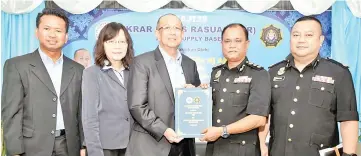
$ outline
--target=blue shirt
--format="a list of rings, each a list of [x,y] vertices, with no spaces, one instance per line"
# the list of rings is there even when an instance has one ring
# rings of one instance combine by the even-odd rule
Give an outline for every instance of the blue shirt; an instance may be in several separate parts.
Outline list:
[[[160,51],[163,57],[168,71],[172,86],[173,90],[173,92],[175,92],[175,88],[184,88],[184,86],[186,83],[181,64],[182,60],[182,56],[180,52],[178,50],[177,53],[176,59],[174,59],[163,49],[159,46]]]
[[[56,115],[56,130],[66,129],[65,128],[63,119],[63,115],[60,100],[59,100],[60,95],[61,83],[62,76],[63,62],[63,53],[61,54],[59,59],[54,62],[54,61],[41,50],[41,48],[38,48],[39,53],[42,61],[50,77],[54,87],[57,94],[57,113],[52,115],[55,117]]]

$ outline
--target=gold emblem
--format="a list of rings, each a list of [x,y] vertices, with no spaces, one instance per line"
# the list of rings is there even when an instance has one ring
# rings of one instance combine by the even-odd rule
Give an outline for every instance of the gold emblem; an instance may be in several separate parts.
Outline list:
[[[194,100],[195,103],[199,104],[200,102],[200,98],[199,97],[195,97]]]
[[[263,42],[266,47],[276,47],[282,39],[282,35],[281,30],[273,25],[271,25],[262,29],[261,38],[260,38]]]
[[[279,75],[283,75],[285,72],[285,67],[283,67],[279,69],[277,73]]]

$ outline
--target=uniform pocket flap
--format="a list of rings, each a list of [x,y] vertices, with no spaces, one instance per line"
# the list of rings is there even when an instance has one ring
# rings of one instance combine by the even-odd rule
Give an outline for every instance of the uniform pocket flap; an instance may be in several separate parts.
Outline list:
[[[311,85],[311,88],[320,90],[321,91],[327,91],[331,93],[334,93],[334,86],[335,85],[331,84],[320,82],[313,81]]]
[[[271,89],[284,88],[285,86],[285,82],[273,82],[271,87],[273,88]]]
[[[332,137],[319,134],[313,133],[311,136],[310,144],[313,145],[317,145],[321,148],[325,147],[329,147],[330,145],[330,140]]]

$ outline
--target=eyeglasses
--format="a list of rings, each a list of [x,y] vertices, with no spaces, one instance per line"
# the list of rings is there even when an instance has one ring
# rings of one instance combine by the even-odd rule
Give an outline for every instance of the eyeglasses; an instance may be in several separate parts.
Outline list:
[[[179,27],[173,26],[174,27],[167,26],[163,26],[165,27],[161,27],[157,29],[159,30],[163,29],[164,31],[169,32],[172,30],[175,30],[176,33],[177,31],[177,33],[182,31],[183,29]]]
[[[109,40],[104,43],[115,45],[116,44],[122,44],[123,45],[128,43],[125,41],[117,41]]]
[[[229,45],[227,44],[236,43],[237,44],[242,43],[242,40],[238,39],[234,40],[225,39],[227,40],[223,40],[223,43]]]

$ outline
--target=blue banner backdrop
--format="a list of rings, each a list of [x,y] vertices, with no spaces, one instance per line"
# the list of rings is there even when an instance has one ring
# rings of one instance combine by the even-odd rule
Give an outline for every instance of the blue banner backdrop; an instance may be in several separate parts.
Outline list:
[[[211,70],[213,66],[225,62],[221,50],[221,32],[223,27],[231,23],[240,23],[246,26],[249,32],[250,46],[247,55],[250,60],[266,68],[270,65],[284,59],[289,53],[289,49],[290,30],[295,21],[303,15],[295,11],[268,11],[261,14],[254,14],[242,11],[232,10],[218,10],[209,13],[191,10],[177,9],[162,9],[147,13],[132,12],[128,10],[110,9],[96,9],[88,13],[79,15],[68,14],[70,21],[69,36],[69,40],[64,48],[64,54],[72,58],[76,49],[84,48],[88,50],[92,53],[97,36],[103,26],[110,22],[118,22],[124,24],[130,33],[134,43],[134,47],[136,55],[155,49],[158,42],[155,35],[156,22],[160,16],[169,13],[177,15],[183,22],[185,34],[183,41],[180,47],[180,51],[189,56],[197,62],[201,80],[204,83],[208,83]],[[321,57],[330,57],[331,37],[331,12],[327,11],[317,16],[323,26],[323,32],[326,38],[321,50]]]

